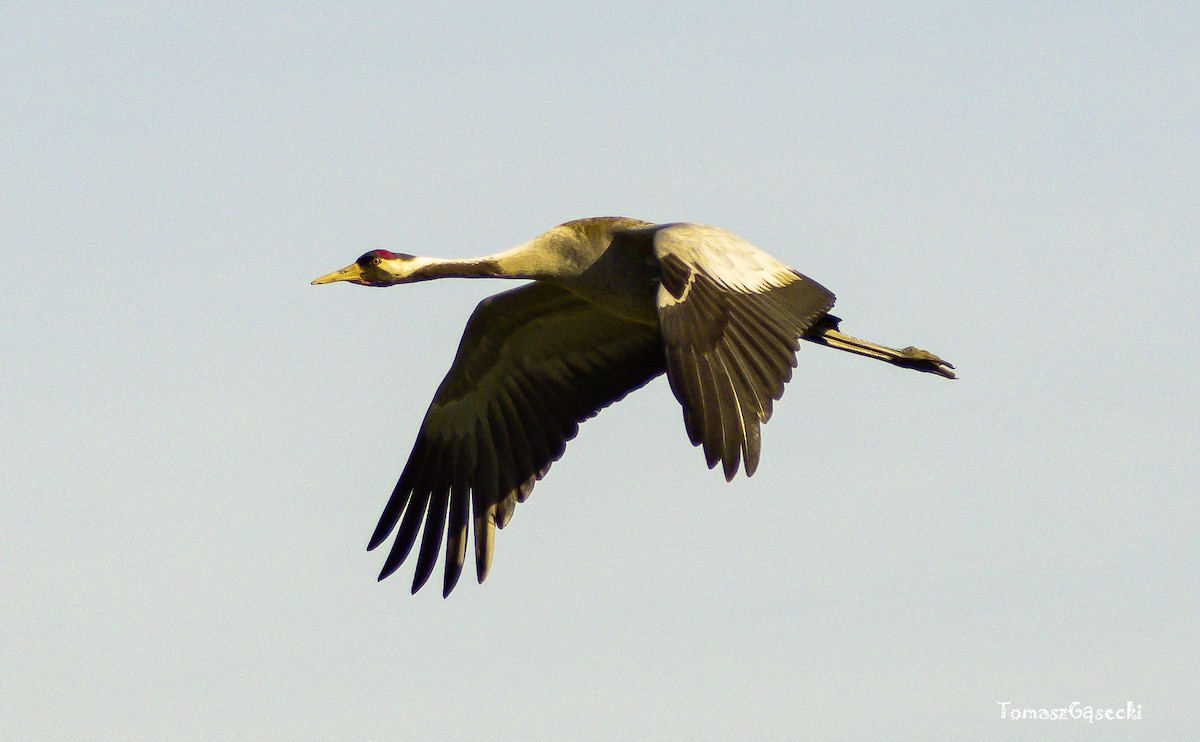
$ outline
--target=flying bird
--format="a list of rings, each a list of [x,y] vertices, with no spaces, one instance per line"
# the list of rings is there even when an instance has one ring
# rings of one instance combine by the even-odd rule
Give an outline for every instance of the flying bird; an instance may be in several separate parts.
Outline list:
[[[701,446],[710,469],[720,463],[729,481],[743,464],[747,477],[759,466],[760,424],[767,421],[793,370],[800,339],[954,379],[953,365],[914,346],[896,350],[841,333],[831,291],[733,234],[717,227],[691,223],[656,224],[624,217],[595,217],[566,222],[510,250],[472,259],[446,259],[372,250],[347,267],[315,279],[312,284],[346,282],[381,287],[447,277],[529,279],[533,282],[482,300],[468,320],[455,359],[424,417],[412,451],[368,544],[371,551],[397,532],[378,579],[383,580],[402,565],[420,538],[412,591],[420,589],[432,574],[443,540],[445,545],[444,597],[456,586],[465,561],[469,523],[473,524],[476,575],[482,583],[491,567],[495,528],[503,528],[578,431],[578,424],[664,372],[683,410],[684,426],[693,445]]]

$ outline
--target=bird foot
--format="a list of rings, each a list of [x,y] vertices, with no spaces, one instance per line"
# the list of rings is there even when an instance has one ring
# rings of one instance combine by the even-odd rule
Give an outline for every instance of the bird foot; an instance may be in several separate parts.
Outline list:
[[[837,329],[839,320],[827,315],[824,321],[815,326],[802,337],[808,341],[884,361],[902,367],[935,374],[951,379],[957,378],[953,371],[954,365],[927,351],[910,345],[902,350],[881,345],[845,334]]]
[[[951,370],[955,366],[930,352],[913,346],[909,346],[900,350],[897,357],[890,362],[896,365],[921,371],[937,374],[950,379],[956,379],[956,374]]]

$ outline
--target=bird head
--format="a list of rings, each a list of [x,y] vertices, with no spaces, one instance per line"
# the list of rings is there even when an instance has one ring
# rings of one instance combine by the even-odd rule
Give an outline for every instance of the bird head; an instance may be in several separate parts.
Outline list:
[[[322,276],[312,281],[313,285],[345,281],[367,286],[383,287],[415,280],[414,274],[422,262],[414,256],[382,250],[372,250],[359,257],[357,261],[344,268]]]

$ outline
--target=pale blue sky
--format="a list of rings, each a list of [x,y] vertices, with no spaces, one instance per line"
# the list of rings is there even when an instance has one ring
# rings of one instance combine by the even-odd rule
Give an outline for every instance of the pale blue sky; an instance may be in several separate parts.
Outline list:
[[[620,4],[593,11],[553,3],[477,8],[206,4],[204,8],[20,3],[0,8],[0,263],[7,278],[0,306],[0,587],[0,738],[15,739],[503,738],[1179,739],[1200,737],[1200,561],[1197,494],[1200,232],[1200,13],[1193,4],[916,5]],[[410,567],[377,585],[381,555],[364,547],[474,303],[508,284],[458,281],[377,290],[307,283],[373,247],[453,257],[503,250],[567,219],[602,214],[718,223],[834,289],[847,332],[894,345],[920,344],[959,365],[956,383],[808,345],[769,426],[758,475],[726,484],[688,443],[677,404],[661,379],[589,422],[499,538],[489,582],[409,596]],[[1000,720],[998,700],[1026,707],[1143,705],[1142,721],[1103,724]]]

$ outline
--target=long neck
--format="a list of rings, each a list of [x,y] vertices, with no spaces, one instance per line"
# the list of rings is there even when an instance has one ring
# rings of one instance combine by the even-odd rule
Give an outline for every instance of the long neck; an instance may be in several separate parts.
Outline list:
[[[490,257],[467,259],[450,259],[423,257],[417,257],[410,273],[404,277],[403,282],[411,282],[450,277],[468,278],[518,277],[505,275],[500,264]]]
[[[461,259],[448,259],[424,257],[415,258],[419,263],[413,268],[408,280],[416,281],[447,277],[476,278],[545,279],[558,276],[554,259],[555,254],[540,238],[514,248],[495,254],[477,258]]]

